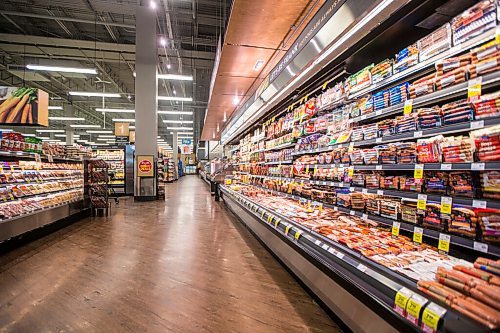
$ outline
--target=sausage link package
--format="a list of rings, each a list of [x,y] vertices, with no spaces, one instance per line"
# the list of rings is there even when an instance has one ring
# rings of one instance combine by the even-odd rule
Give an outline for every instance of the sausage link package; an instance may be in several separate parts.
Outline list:
[[[483,0],[478,3],[453,19],[451,23],[451,26],[453,34],[453,44],[456,45],[477,36],[490,29],[495,28],[497,19],[496,5],[494,0]]]

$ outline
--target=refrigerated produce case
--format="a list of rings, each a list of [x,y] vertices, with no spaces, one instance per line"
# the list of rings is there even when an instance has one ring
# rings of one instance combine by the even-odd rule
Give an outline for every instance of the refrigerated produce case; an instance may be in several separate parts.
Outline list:
[[[354,331],[407,331],[484,332],[497,329],[500,324],[498,275],[500,264],[500,233],[496,226],[500,218],[500,158],[497,153],[500,130],[500,77],[497,2],[483,1],[425,34],[407,23],[424,21],[443,2],[426,2],[408,4],[377,30],[367,32],[366,44],[347,51],[294,91],[294,95],[283,101],[238,135],[228,144],[240,143],[230,160],[237,169],[231,176],[231,185],[220,186],[226,204],[299,280],[316,295],[319,300]],[[404,46],[396,36],[415,39],[405,39]],[[238,133],[230,128],[222,133]]]

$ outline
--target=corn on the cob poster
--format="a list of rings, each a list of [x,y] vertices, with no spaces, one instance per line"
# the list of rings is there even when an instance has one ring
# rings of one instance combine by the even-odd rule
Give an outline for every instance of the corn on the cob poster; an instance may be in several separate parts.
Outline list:
[[[48,93],[40,89],[25,87],[0,87],[0,124],[19,125],[33,125],[48,126]]]

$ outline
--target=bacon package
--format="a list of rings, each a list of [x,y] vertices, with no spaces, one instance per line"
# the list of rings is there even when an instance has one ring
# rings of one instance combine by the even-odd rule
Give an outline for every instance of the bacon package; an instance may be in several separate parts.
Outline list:
[[[485,162],[500,161],[500,125],[490,127],[471,132],[471,137],[474,141],[479,161]]]
[[[461,67],[441,75],[436,75],[435,79],[434,79],[436,90],[440,90],[450,86],[465,82],[466,80],[466,68]]]
[[[426,94],[431,93],[434,91],[434,85],[435,73],[433,73],[415,81],[409,86],[409,90],[410,98],[414,99],[415,98]]]

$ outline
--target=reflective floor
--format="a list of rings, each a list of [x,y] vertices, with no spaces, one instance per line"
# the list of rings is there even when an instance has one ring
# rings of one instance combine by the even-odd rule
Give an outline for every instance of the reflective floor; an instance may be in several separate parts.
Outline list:
[[[187,176],[178,182],[166,185],[166,202],[135,203],[130,199],[122,199],[118,205],[113,207],[112,218],[86,219],[0,257],[0,332],[264,332],[339,332],[338,327],[298,284],[243,226],[209,195],[208,185],[195,176]]]

